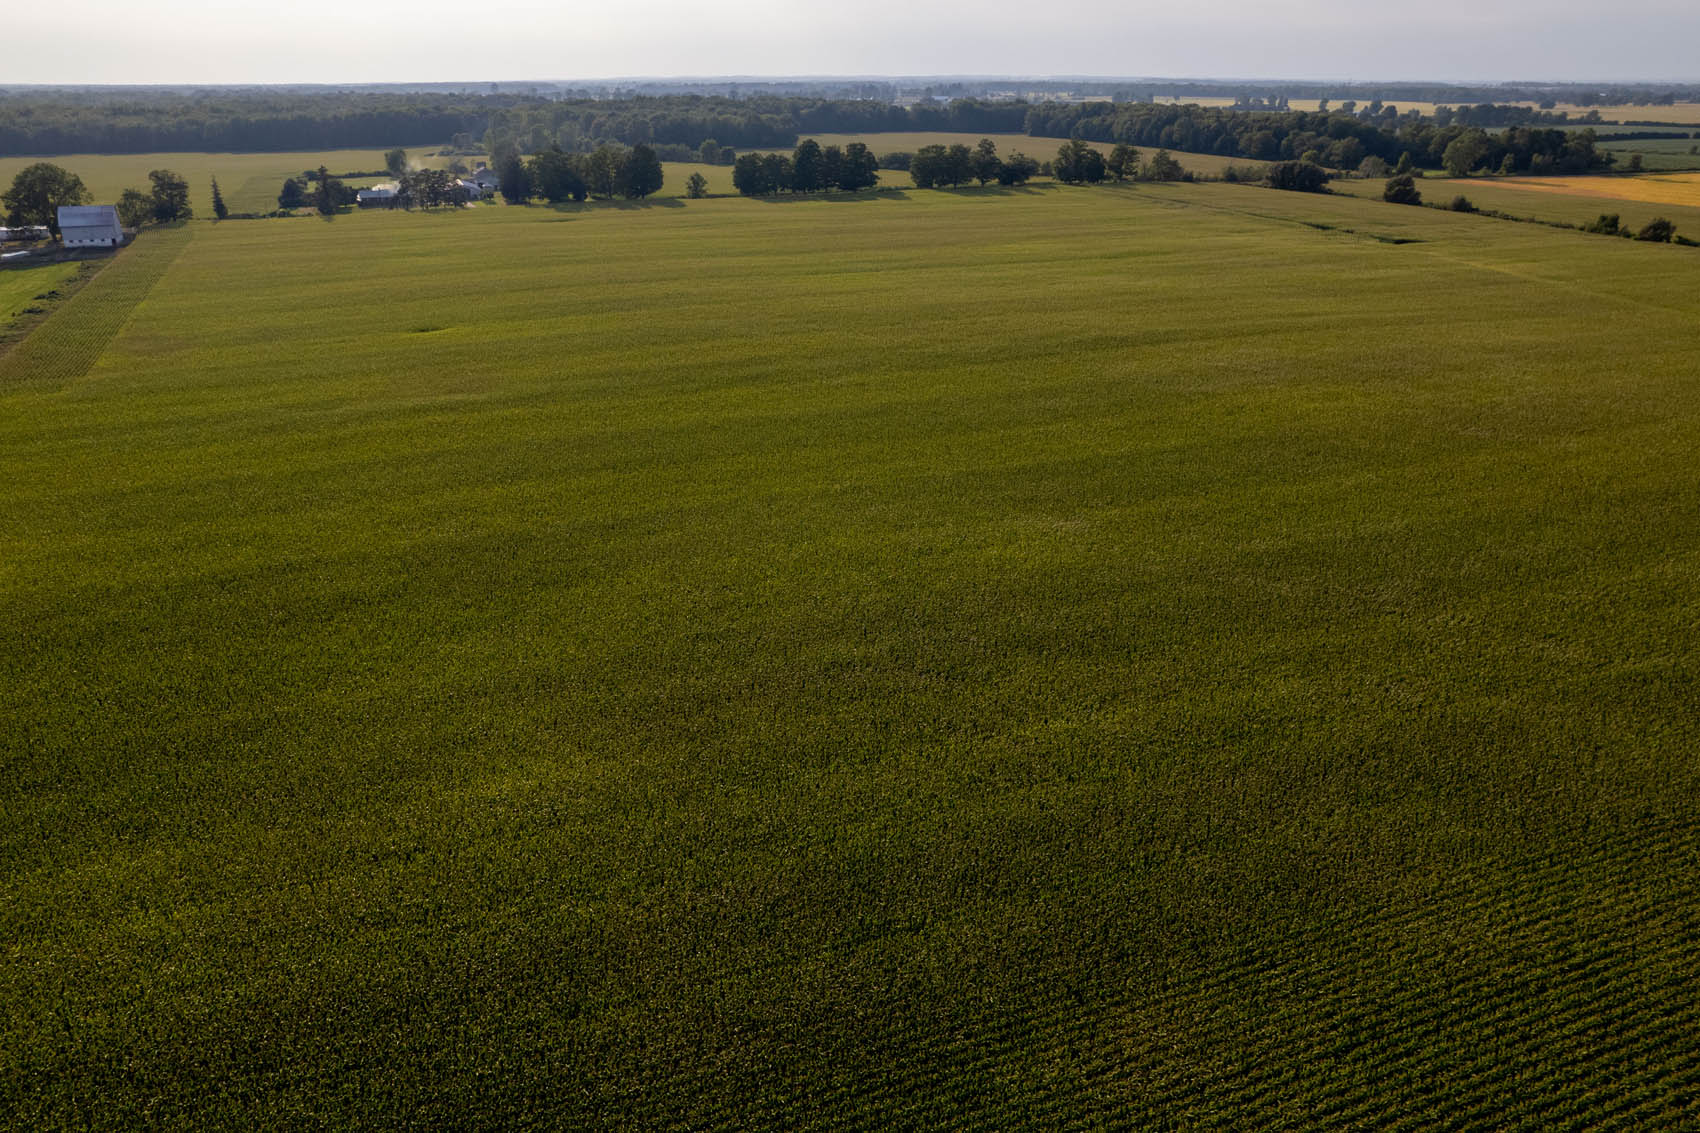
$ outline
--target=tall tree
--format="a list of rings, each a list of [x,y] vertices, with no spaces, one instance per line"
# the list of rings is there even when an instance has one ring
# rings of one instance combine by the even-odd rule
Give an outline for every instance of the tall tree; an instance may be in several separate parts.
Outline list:
[[[844,152],[838,145],[828,145],[822,149],[821,160],[821,187],[829,192],[839,187],[843,176],[844,168]]]
[[[510,204],[521,204],[531,197],[531,187],[526,167],[516,149],[506,153],[501,164],[495,166],[499,183],[499,190],[505,201]]]
[[[1052,165],[1054,175],[1057,180],[1067,184],[1075,184],[1084,180],[1084,168],[1085,156],[1092,148],[1083,140],[1074,138],[1060,146]]]
[[[692,199],[700,199],[707,196],[708,182],[700,171],[693,171],[686,182],[686,197]]]
[[[322,164],[317,171],[317,186],[313,202],[316,209],[321,215],[329,216],[335,214],[340,204],[338,190],[341,184],[329,176],[327,168]]]
[[[1118,143],[1112,150],[1106,161],[1106,168],[1113,179],[1119,182],[1136,176],[1138,172],[1140,154],[1138,149],[1125,143]]]
[[[568,200],[583,201],[588,194],[588,186],[572,156],[566,154],[557,146],[553,146],[537,155],[530,164],[530,178],[532,187],[538,195],[554,204]]]
[[[386,168],[390,174],[398,178],[407,172],[408,162],[406,150],[398,147],[388,151],[385,155]]]
[[[619,175],[626,159],[626,153],[622,147],[604,144],[585,157],[582,164],[582,170],[590,195],[600,198],[612,198],[619,191]]]
[[[759,155],[747,153],[736,158],[733,167],[733,181],[735,189],[743,196],[763,196],[773,191],[769,181],[763,160]]]
[[[947,149],[945,159],[945,178],[954,187],[965,183],[974,178],[974,151],[964,144],[952,144]]]
[[[216,220],[224,220],[228,214],[228,208],[222,196],[216,177],[212,181],[212,205]]]
[[[0,199],[6,209],[7,223],[11,225],[46,225],[55,236],[59,234],[57,208],[90,203],[91,197],[79,177],[58,166],[42,161],[26,167],[15,176],[11,187]]]
[[[660,190],[664,183],[664,171],[654,149],[645,144],[638,144],[632,148],[621,165],[618,178],[621,193],[628,198],[639,199],[645,198]]]
[[[155,219],[163,223],[192,218],[193,213],[189,201],[189,185],[182,176],[170,170],[153,170],[149,174]]]
[[[972,174],[981,186],[997,178],[1002,164],[997,154],[995,142],[989,138],[982,138],[974,150],[972,161]]]
[[[797,192],[813,192],[825,187],[823,180],[823,157],[821,148],[815,139],[809,137],[798,144],[792,156],[792,189]]]
[[[286,210],[302,207],[306,204],[306,197],[302,183],[294,178],[287,178],[283,184],[281,191],[278,197],[279,209]]]
[[[838,186],[845,191],[855,191],[877,185],[879,180],[877,159],[864,143],[852,142],[845,147],[843,163]]]
[[[116,207],[121,225],[127,228],[140,228],[153,218],[153,201],[149,195],[133,188],[127,188],[122,193]]]

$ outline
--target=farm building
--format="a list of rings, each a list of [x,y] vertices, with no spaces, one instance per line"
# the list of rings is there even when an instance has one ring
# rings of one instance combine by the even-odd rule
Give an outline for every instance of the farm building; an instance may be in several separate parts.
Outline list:
[[[471,201],[481,200],[485,195],[485,189],[475,181],[466,179],[457,179],[456,185],[466,193],[466,200]]]
[[[399,191],[399,183],[388,183],[357,191],[357,203],[360,208],[377,207],[393,207],[398,203]]]
[[[67,247],[118,247],[123,241],[123,232],[114,206],[60,206],[57,211],[62,244]]]
[[[500,181],[496,173],[487,166],[481,164],[471,175],[469,180],[475,184],[486,194],[492,193],[499,187]]]

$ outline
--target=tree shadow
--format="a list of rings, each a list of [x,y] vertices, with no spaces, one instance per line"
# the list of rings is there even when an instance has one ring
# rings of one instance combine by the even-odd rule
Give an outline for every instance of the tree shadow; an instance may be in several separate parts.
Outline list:
[[[824,193],[793,193],[789,192],[748,198],[767,204],[779,205],[810,202],[846,204],[884,200],[908,200],[908,194],[905,190],[896,188],[880,188],[869,191]]]

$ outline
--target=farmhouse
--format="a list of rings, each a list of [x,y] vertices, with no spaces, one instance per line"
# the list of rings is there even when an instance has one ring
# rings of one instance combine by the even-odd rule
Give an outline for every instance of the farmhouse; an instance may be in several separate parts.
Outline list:
[[[481,164],[471,175],[469,180],[478,186],[481,191],[485,194],[493,193],[499,186],[500,182],[499,177],[486,165]]]
[[[486,194],[485,190],[480,184],[473,180],[463,179],[456,179],[458,188],[465,191],[467,201],[474,201],[482,199]]]
[[[118,247],[123,241],[123,232],[114,206],[60,206],[56,212],[64,247]]]

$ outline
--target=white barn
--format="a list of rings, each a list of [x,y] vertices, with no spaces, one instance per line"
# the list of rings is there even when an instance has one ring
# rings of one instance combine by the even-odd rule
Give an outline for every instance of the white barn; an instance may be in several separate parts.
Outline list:
[[[62,244],[66,247],[117,247],[122,243],[123,235],[115,207],[107,206],[60,206],[57,211]]]

